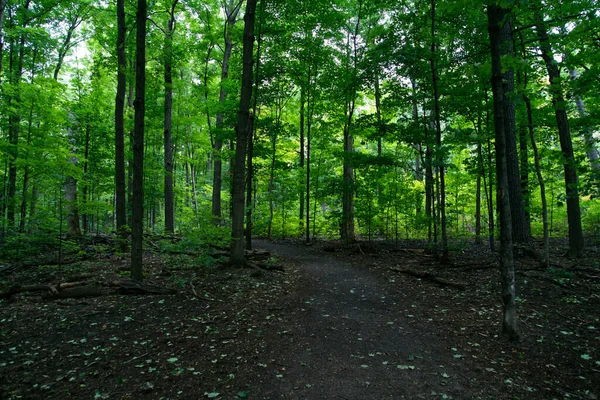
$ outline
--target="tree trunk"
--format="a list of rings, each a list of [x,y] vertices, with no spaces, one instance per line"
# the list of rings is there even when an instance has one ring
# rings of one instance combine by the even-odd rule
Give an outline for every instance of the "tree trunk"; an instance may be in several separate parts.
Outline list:
[[[512,245],[512,225],[509,184],[507,177],[508,171],[507,167],[506,140],[504,113],[506,109],[504,105],[503,77],[501,61],[502,47],[511,45],[511,27],[507,22],[508,10],[495,5],[490,5],[487,10],[488,18],[488,28],[491,46],[492,66],[492,87],[494,102],[494,116],[496,156],[496,166],[498,193],[498,198],[500,213],[500,256],[501,294],[503,306],[502,333],[508,340],[515,341],[519,339],[515,298],[516,289]]]
[[[167,24],[167,29],[165,33],[164,54],[164,84],[165,88],[164,103],[164,166],[165,170],[164,175],[164,199],[165,221],[165,233],[174,234],[174,206],[173,183],[173,156],[172,133],[172,113],[173,91],[172,65],[173,53],[173,36],[175,28],[175,9],[179,0],[174,0],[170,8],[170,17]]]
[[[528,121],[528,129],[534,156],[535,170],[540,188],[540,192],[542,207],[543,233],[543,240],[544,244],[543,249],[543,254],[542,265],[547,268],[549,267],[549,230],[547,204],[545,187],[545,183],[542,175],[542,171],[539,154],[535,138],[532,111],[532,109],[529,97],[523,96],[526,106]]]
[[[560,80],[560,71],[554,57],[551,47],[546,29],[541,12],[538,9],[534,14],[537,34],[540,44],[541,55],[546,65],[550,82],[550,90],[552,97],[552,102],[555,112],[560,142],[561,150],[563,154],[565,180],[567,203],[567,210],[569,230],[569,256],[574,257],[582,256],[584,245],[579,200],[577,169],[577,164],[574,156],[570,131],[561,81]]]
[[[358,38],[361,21],[362,8],[363,2],[359,0],[358,5],[359,7],[352,42],[352,70],[349,71],[351,80],[346,90],[345,115],[346,119],[343,132],[344,148],[343,177],[342,218],[341,237],[347,243],[352,243],[356,241],[354,219],[354,169],[352,166],[350,158],[352,153],[354,152],[353,121],[357,91],[358,67]],[[348,53],[348,70],[351,55]],[[348,39],[348,46],[350,44]]]
[[[125,166],[124,117],[126,86],[126,78],[127,63],[125,49],[125,42],[126,32],[124,0],[117,0],[117,25],[118,35],[116,44],[118,64],[117,65],[117,91],[115,101],[115,200],[116,224],[117,232],[120,237],[120,248],[121,252],[125,252],[127,248],[126,232],[124,230],[127,223],[126,189]]]
[[[516,117],[515,104],[513,98],[515,90],[514,83],[514,71],[511,66],[506,66],[503,78],[503,86],[504,122],[505,126],[504,130],[506,137],[506,142],[508,177],[507,175],[510,193],[510,198],[513,242],[532,247],[532,241],[529,224],[525,212],[525,204],[522,191],[521,180],[521,174],[519,170],[519,156],[517,151],[516,138]],[[512,30],[512,22],[511,18],[507,18],[505,29],[509,32],[507,42],[500,47],[501,56],[510,58],[514,57],[514,50]]]
[[[589,126],[584,126],[582,130],[584,140],[586,147],[586,152],[590,165],[592,173],[592,182],[594,183],[596,191],[600,194],[600,153],[597,147],[597,141],[594,137],[594,130]],[[580,119],[585,119],[589,116],[582,98],[578,94],[573,95]],[[577,73],[575,69],[570,69],[569,74],[572,80],[577,79]]]
[[[445,175],[444,161],[442,153],[441,129],[438,82],[437,70],[435,62],[436,53],[435,32],[435,22],[436,16],[435,12],[436,0],[431,0],[431,33],[432,37],[431,48],[431,56],[430,60],[434,100],[434,118],[436,134],[436,141],[437,153],[440,154],[437,161],[439,170],[439,180],[440,184],[439,191],[439,211],[441,218],[442,254],[440,261],[443,265],[448,262],[449,255],[448,244],[447,231],[446,212],[445,208],[446,204]]]
[[[250,123],[247,156],[246,189],[246,213],[245,246],[246,250],[252,250],[253,211],[253,187],[252,183],[254,178],[254,167],[253,163],[254,153],[255,129],[256,113],[256,107],[253,107],[253,112],[250,118]],[[255,97],[257,94],[257,87],[255,90]],[[258,68],[258,62],[257,64],[257,70]]]
[[[301,83],[300,105],[300,114],[299,139],[300,143],[299,150],[299,158],[300,180],[301,183],[299,191],[299,230],[301,236],[304,229],[304,188],[302,183],[304,183],[305,151],[305,101],[306,103],[305,94],[305,88]]]
[[[269,216],[267,230],[267,238],[270,242],[272,239],[272,229],[274,214],[274,200],[273,196],[274,184],[274,179],[277,145],[277,131],[279,127],[279,119],[277,116],[277,121],[276,125],[275,132],[271,138],[271,161],[269,169],[268,199],[269,201]],[[278,105],[275,106],[277,109]]]
[[[223,145],[224,115],[223,110],[217,114],[216,121],[216,130],[214,138],[213,157],[214,157],[213,168],[212,208],[213,224],[218,225],[222,224],[221,190],[222,192],[222,157],[221,153]],[[225,101],[228,94],[224,86],[229,76],[229,66],[233,44],[231,37],[231,31],[237,20],[237,16],[240,10],[242,3],[241,1],[235,6],[233,0],[230,0],[225,6],[225,12],[226,18],[224,30],[224,44],[225,44],[222,63],[221,76],[221,84],[219,100],[221,107]]]
[[[145,72],[146,62],[146,21],[147,17],[146,0],[137,0],[138,7],[136,21],[137,30],[136,35],[136,77],[135,98],[134,105],[135,109],[133,151],[133,173],[132,196],[132,221],[131,260],[131,279],[136,280],[143,280],[142,258],[143,254],[143,225],[144,209],[143,174],[144,152],[144,127],[145,105],[145,92],[146,76]]]
[[[15,224],[16,191],[17,183],[17,169],[18,149],[21,119],[20,110],[21,103],[20,86],[23,70],[25,35],[24,33],[18,39],[15,45],[14,40],[11,44],[10,57],[10,82],[16,89],[14,94],[9,96],[8,102],[10,111],[9,116],[9,142],[10,146],[8,152],[8,189],[6,202],[7,218],[9,228],[14,228]],[[17,55],[16,66],[14,57],[15,51],[15,46]],[[24,8],[27,9],[29,5],[29,0]]]
[[[257,0],[248,0],[244,17],[243,54],[242,85],[240,99],[240,106],[236,131],[236,138],[235,161],[233,179],[232,212],[232,233],[231,256],[231,264],[236,266],[245,263],[244,254],[244,188],[246,148],[251,126],[250,121],[250,104],[252,93],[252,82],[254,35],[254,29],[255,13]]]
[[[4,40],[4,16],[6,5],[6,1],[4,0],[0,0],[0,83],[2,83],[3,71],[3,60]]]
[[[306,243],[310,243],[310,193],[311,163],[310,165],[311,157],[311,137],[312,117],[314,108],[313,99],[311,98],[312,88],[311,86],[312,82],[312,69],[309,63],[308,70],[308,75],[306,105],[307,109],[306,134],[306,145],[307,145],[305,162],[306,168],[306,177],[305,181],[306,197],[306,216],[305,239]],[[315,76],[317,75],[317,71],[315,71]],[[313,233],[314,235],[314,228]]]
[[[84,183],[82,191],[82,202],[84,210],[87,210],[82,215],[82,224],[84,233],[88,233],[88,227],[89,229],[88,220],[87,207],[85,207],[88,201],[89,183],[89,178],[88,174],[89,168],[90,137],[90,127],[88,124],[86,127],[85,141],[84,158],[84,166],[83,170],[84,176]]]

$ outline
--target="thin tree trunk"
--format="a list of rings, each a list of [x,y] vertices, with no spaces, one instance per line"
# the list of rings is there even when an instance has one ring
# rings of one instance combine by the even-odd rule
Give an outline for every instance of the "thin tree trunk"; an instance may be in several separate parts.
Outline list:
[[[488,18],[488,28],[491,46],[492,64],[492,87],[494,102],[494,116],[496,156],[496,167],[498,191],[498,201],[500,205],[500,255],[501,295],[503,306],[502,333],[509,341],[515,341],[519,339],[515,298],[516,298],[516,290],[512,244],[512,224],[509,185],[507,177],[508,170],[507,165],[505,122],[504,117],[505,108],[504,104],[503,77],[501,61],[501,48],[511,44],[511,35],[510,26],[507,22],[508,10],[495,5],[490,5],[487,10]]]
[[[212,200],[212,208],[213,224],[218,225],[222,224],[221,190],[222,192],[222,157],[221,153],[223,145],[224,112],[219,112],[216,117],[216,131],[214,136],[213,159],[213,177]],[[230,0],[225,7],[226,20],[224,27],[224,42],[225,46],[223,56],[221,74],[221,85],[219,99],[221,106],[225,102],[227,95],[225,84],[229,76],[229,66],[233,44],[231,37],[231,30],[237,21],[237,17],[242,3],[241,0],[235,7],[233,0]]]
[[[353,64],[350,72],[351,80],[350,85],[346,89],[345,115],[346,119],[343,132],[344,146],[343,179],[342,218],[342,224],[341,235],[343,240],[347,243],[352,243],[356,241],[354,219],[354,169],[349,158],[354,151],[353,122],[357,92],[358,66],[358,37],[361,21],[362,8],[363,2],[359,0],[357,18],[353,34],[352,47],[353,54],[352,59]],[[348,65],[350,62],[350,54],[348,54]]]
[[[306,158],[305,162],[306,166],[306,177],[305,182],[306,188],[306,220],[305,239],[306,243],[310,243],[310,193],[311,163],[310,165],[311,157],[311,137],[312,115],[312,110],[314,110],[314,105],[312,104],[314,101],[311,97],[312,69],[309,63],[308,70],[308,79],[306,103],[307,109],[306,143],[307,147],[306,152]],[[315,71],[315,77],[317,72]]]
[[[169,13],[170,17],[167,24],[167,29],[165,33],[164,54],[164,84],[165,88],[164,103],[164,190],[165,230],[166,233],[174,234],[174,205],[173,182],[173,156],[172,133],[172,114],[173,92],[172,61],[173,59],[173,36],[176,22],[175,15],[175,9],[179,0],[174,0],[170,8]]]
[[[597,192],[600,192],[600,153],[597,147],[597,141],[594,137],[594,130],[589,126],[584,126],[582,130],[584,141],[586,146],[585,150],[589,161],[592,173],[592,178]],[[585,119],[589,116],[582,98],[577,93],[573,95],[580,119]],[[572,80],[577,80],[577,73],[575,69],[570,69],[569,74]]]
[[[542,206],[543,236],[543,252],[542,265],[547,268],[549,267],[549,232],[548,215],[546,195],[545,184],[542,173],[539,154],[534,132],[532,109],[529,97],[524,95],[523,97],[526,105],[528,121],[528,129],[534,156],[535,169],[540,189],[540,194]]]
[[[555,112],[560,142],[561,150],[563,154],[565,180],[567,203],[567,211],[569,230],[569,256],[574,257],[580,257],[583,252],[584,244],[579,201],[578,181],[577,172],[577,165],[574,155],[570,131],[563,92],[560,79],[560,72],[552,51],[546,29],[541,12],[537,9],[534,16],[535,18],[536,29],[540,45],[541,55],[546,65],[550,82],[550,90],[552,97],[552,102]]]
[[[253,191],[254,167],[253,163],[254,153],[254,144],[258,119],[258,95],[261,60],[262,38],[262,32],[263,20],[265,12],[265,1],[260,2],[260,14],[258,31],[256,65],[254,84],[253,102],[248,142],[247,160],[246,199],[246,249],[251,251],[252,247],[253,221]]]
[[[63,65],[64,59],[71,48],[75,45],[71,42],[73,34],[82,21],[82,19],[78,13],[76,13],[70,23],[68,27],[66,36],[58,51],[58,57],[53,76],[54,80],[58,81],[58,76]]]
[[[2,83],[3,73],[3,60],[4,40],[4,17],[6,6],[6,1],[4,0],[0,0],[0,83]]]
[[[125,99],[127,79],[126,73],[127,67],[127,63],[125,49],[125,42],[126,32],[124,0],[117,0],[117,40],[116,44],[117,54],[117,91],[115,101],[115,197],[116,229],[119,236],[119,246],[121,252],[125,252],[127,248],[126,232],[124,232],[127,221],[126,187],[125,168],[125,148],[124,117]]]
[[[436,135],[436,140],[437,152],[441,154],[441,148],[442,144],[441,137],[441,129],[438,82],[437,70],[435,62],[436,53],[435,32],[435,27],[436,13],[435,15],[436,0],[431,0],[431,35],[432,35],[430,64],[431,66],[432,80],[434,99],[434,116]],[[441,219],[442,255],[440,260],[442,264],[447,263],[449,256],[447,232],[446,208],[445,170],[443,156],[440,155],[438,159],[439,181],[440,186],[438,191],[439,199],[439,211]]]
[[[274,215],[274,198],[273,200],[274,182],[275,164],[276,160],[277,140],[279,125],[279,116],[276,117],[277,122],[276,123],[275,132],[271,138],[271,161],[269,169],[268,200],[269,198],[269,216],[267,230],[267,237],[270,242],[272,239],[272,227]],[[277,111],[278,105],[276,105],[276,112],[278,113],[281,111]]]
[[[242,85],[240,99],[240,106],[236,131],[236,138],[235,161],[233,179],[232,210],[232,232],[231,265],[240,265],[245,263],[244,252],[244,196],[245,162],[248,137],[251,131],[250,116],[250,104],[252,93],[252,82],[254,35],[254,29],[255,13],[257,0],[247,0],[246,9],[244,18],[243,53]]]
[[[143,263],[142,259],[143,253],[143,228],[144,206],[144,193],[143,188],[144,178],[143,174],[144,152],[144,136],[145,94],[146,75],[145,71],[146,63],[146,23],[147,15],[146,0],[137,0],[138,7],[136,21],[137,30],[136,35],[136,78],[135,99],[134,103],[135,109],[133,150],[133,174],[132,197],[132,229],[131,252],[131,278],[134,280],[143,280]]]
[[[521,173],[519,169],[519,155],[517,151],[516,139],[517,135],[516,128],[516,118],[515,103],[513,99],[515,90],[514,79],[514,71],[511,66],[506,66],[503,78],[503,89],[504,119],[505,127],[507,159],[508,176],[507,176],[510,192],[510,198],[512,225],[512,232],[513,242],[533,248],[529,223],[525,211],[525,203],[522,188]],[[508,42],[500,48],[502,57],[514,57],[514,45],[512,31],[513,26],[511,18],[507,18],[506,25],[506,29],[509,33]]]
[[[300,143],[299,150],[299,157],[300,181],[301,183],[299,191],[299,230],[301,236],[304,229],[304,196],[305,192],[302,183],[304,183],[305,151],[305,104],[306,100],[305,95],[305,88],[301,83],[300,106],[300,116],[299,139]]]
[[[19,140],[21,119],[20,110],[21,101],[20,86],[23,70],[25,39],[25,33],[22,33],[16,42],[11,42],[10,59],[10,79],[11,83],[16,89],[14,94],[10,96],[8,102],[11,112],[9,115],[9,141],[10,147],[8,153],[9,162],[8,171],[8,190],[6,203],[8,226],[12,229],[15,225],[15,216],[17,177],[17,171],[18,147]],[[16,67],[14,58],[15,52],[14,47],[17,46],[16,53],[17,54]],[[24,7],[27,10],[31,1],[27,1]]]
[[[89,228],[88,221],[87,207],[85,207],[88,201],[89,183],[88,170],[89,172],[89,164],[90,142],[90,126],[86,125],[85,145],[84,154],[84,165],[83,169],[84,177],[84,183],[82,191],[82,201],[83,207],[85,211],[82,215],[82,224],[84,232],[88,233]]]

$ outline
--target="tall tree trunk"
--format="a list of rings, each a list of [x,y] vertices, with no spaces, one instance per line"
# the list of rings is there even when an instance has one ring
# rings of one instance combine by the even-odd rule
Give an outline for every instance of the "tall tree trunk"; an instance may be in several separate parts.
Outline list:
[[[310,165],[311,157],[311,136],[312,118],[314,107],[314,101],[311,97],[312,91],[312,69],[309,63],[308,70],[308,76],[306,100],[307,113],[306,130],[306,160],[305,158],[306,172],[305,186],[306,192],[306,216],[305,239],[306,243],[310,243],[310,193],[311,163]],[[315,71],[315,78],[317,74],[317,71]],[[313,220],[315,217],[313,214]],[[314,235],[314,228],[313,233]]]
[[[544,241],[543,252],[542,265],[547,268],[549,267],[549,232],[548,215],[545,183],[542,175],[542,171],[538,149],[535,138],[531,103],[529,97],[523,94],[523,98],[526,105],[528,124],[528,129],[534,156],[535,169],[540,189],[540,194],[542,206],[543,236],[543,243]]]
[[[503,90],[504,118],[506,141],[507,160],[508,176],[507,176],[510,192],[510,198],[513,242],[530,247],[532,247],[532,241],[529,223],[525,211],[525,202],[523,197],[521,181],[521,174],[519,170],[519,155],[517,151],[516,138],[517,134],[516,129],[516,118],[515,103],[513,99],[515,90],[514,79],[514,71],[511,66],[506,66],[503,78]],[[512,18],[508,16],[505,23],[508,34],[508,41],[500,47],[501,55],[505,57],[514,57],[514,49],[512,29]]]
[[[253,112],[250,117],[250,132],[248,142],[247,157],[246,188],[246,213],[245,217],[246,221],[245,238],[245,247],[248,251],[252,249],[253,213],[253,191],[254,167],[253,160],[254,156],[255,126],[257,117],[256,112],[256,107],[253,107]],[[254,95],[256,96],[257,92],[256,88]]]
[[[88,174],[89,168],[90,137],[90,127],[88,124],[86,127],[85,141],[84,158],[84,166],[83,170],[84,176],[84,182],[82,193],[82,202],[85,211],[82,215],[82,224],[84,232],[88,233],[89,228],[88,221],[87,207],[85,207],[88,201],[89,183],[89,178]]]
[[[81,231],[77,188],[78,182],[74,176],[70,175],[65,178],[64,186],[66,207],[68,212],[66,217],[67,221],[68,235],[81,236]],[[58,77],[63,64],[64,59],[68,51],[73,45],[71,42],[73,34],[75,30],[81,22],[81,18],[77,12],[69,24],[66,36],[58,51],[58,57],[53,76],[54,80],[58,81]],[[72,129],[68,128],[68,139],[71,149],[71,153],[67,161],[74,166],[78,164],[78,158],[76,154],[77,148],[77,140]]]
[[[301,184],[305,181],[304,173],[305,161],[305,104],[306,100],[305,95],[305,89],[303,84],[301,84],[300,92],[300,105],[299,142],[299,157],[300,181],[301,183],[299,191],[299,231],[301,236],[304,229],[304,193],[304,185]]]
[[[352,243],[356,241],[354,219],[354,169],[352,166],[350,156],[354,152],[353,121],[357,93],[358,65],[358,38],[361,20],[363,1],[359,0],[357,16],[354,32],[352,34],[352,49],[353,55],[348,54],[348,71],[351,80],[349,85],[346,89],[345,114],[346,119],[343,132],[344,148],[343,177],[342,220],[341,235],[343,240],[347,243]],[[349,70],[350,58],[352,58],[352,67],[351,71]]]
[[[584,141],[586,146],[585,150],[589,161],[592,173],[592,180],[594,183],[596,191],[600,194],[600,153],[597,147],[597,141],[594,137],[594,130],[589,126],[584,126],[582,130]],[[573,95],[580,119],[585,119],[589,116],[582,98],[577,93]],[[570,77],[573,81],[577,79],[577,73],[575,69],[570,69],[569,72]]]
[[[481,238],[481,184],[483,173],[483,164],[481,158],[478,157],[478,170],[476,186],[476,213],[475,217],[476,221],[475,234],[475,243],[479,245],[482,243]],[[478,150],[478,155],[481,151],[481,144],[479,141],[477,146]]]
[[[165,33],[164,54],[164,84],[165,88],[164,103],[164,166],[165,170],[164,175],[164,199],[165,221],[165,233],[174,234],[174,206],[173,183],[173,156],[172,133],[172,113],[173,91],[172,63],[173,55],[173,36],[175,28],[175,9],[179,0],[174,0],[170,8],[169,13],[170,17],[167,24],[167,29]]]
[[[498,198],[500,213],[500,256],[501,294],[503,306],[502,333],[508,340],[514,341],[519,339],[515,298],[516,298],[516,290],[512,244],[512,226],[510,196],[508,178],[506,139],[504,115],[506,108],[504,104],[503,77],[501,61],[502,46],[512,45],[510,24],[506,22],[508,10],[496,5],[489,5],[487,10],[488,18],[488,28],[491,46],[492,66],[492,87],[494,103],[494,116],[496,156],[496,167],[498,191]]]
[[[276,119],[276,124],[275,131],[271,138],[271,162],[269,168],[268,201],[269,199],[269,216],[267,230],[267,237],[270,242],[272,239],[272,228],[274,216],[274,197],[273,193],[274,189],[274,179],[276,158],[277,144],[278,133],[279,125],[279,116],[280,110],[278,110],[279,105],[275,104],[277,116]]]
[[[138,8],[136,18],[136,81],[134,106],[135,110],[133,148],[133,173],[132,196],[132,221],[131,260],[131,279],[138,280],[143,280],[143,246],[144,193],[143,189],[144,137],[145,95],[146,76],[145,72],[146,62],[146,29],[147,9],[146,0],[137,0]]]
[[[126,73],[127,69],[127,63],[125,49],[126,28],[124,0],[117,0],[117,40],[116,44],[117,56],[117,91],[115,101],[115,198],[116,226],[119,237],[119,246],[121,252],[125,252],[127,248],[126,232],[124,230],[127,223],[126,187],[125,168],[125,146],[124,117],[125,99],[127,79]]]
[[[21,119],[20,111],[21,101],[20,86],[23,70],[25,39],[25,33],[23,33],[15,41],[11,41],[10,58],[10,81],[15,89],[15,93],[9,96],[8,102],[9,106],[9,134],[8,169],[8,187],[6,203],[7,217],[9,228],[14,228],[15,224],[16,191],[17,183],[17,169],[18,149]],[[27,1],[24,7],[27,10],[31,1]]]
[[[567,203],[567,211],[569,230],[569,256],[574,257],[578,257],[582,255],[584,246],[583,234],[581,222],[578,185],[577,168],[577,164],[574,156],[570,131],[561,81],[559,68],[553,54],[546,29],[541,12],[537,9],[534,15],[537,35],[540,43],[541,55],[546,65],[550,82],[550,90],[552,97],[552,102],[555,112],[561,148],[563,155],[565,180]]]
[[[214,136],[213,157],[213,177],[212,200],[212,208],[213,224],[218,225],[222,224],[221,190],[222,192],[222,156],[224,120],[224,112],[222,111],[216,115],[216,131]],[[231,31],[236,22],[242,4],[241,0],[236,6],[233,0],[229,0],[225,6],[225,10],[226,19],[224,27],[224,50],[221,69],[221,86],[220,90],[219,101],[222,106],[226,99],[227,95],[225,84],[229,76],[229,66],[233,44],[231,37]]]
[[[436,35],[435,24],[436,16],[435,12],[436,8],[436,0],[431,0],[431,35],[432,35],[430,64],[431,66],[432,82],[434,98],[434,117],[436,136],[436,141],[437,153],[440,154],[438,159],[439,179],[440,185],[438,193],[439,195],[439,212],[441,219],[442,255],[440,260],[442,264],[447,263],[449,256],[447,232],[446,211],[445,169],[444,166],[444,160],[442,155],[441,125],[441,121],[439,101],[438,78],[435,60],[436,56]]]
[[[244,252],[244,195],[245,163],[247,143],[250,132],[250,104],[252,93],[252,82],[254,35],[254,25],[257,0],[247,0],[244,19],[243,54],[242,85],[240,99],[240,106],[236,131],[236,138],[235,161],[233,179],[232,212],[232,230],[231,265],[240,265],[245,263]]]
[[[4,40],[4,17],[6,6],[6,0],[0,0],[0,83],[2,83],[3,71],[3,60]]]
[[[491,140],[489,137],[487,141],[488,159],[488,179],[489,193],[487,194],[488,202],[489,235],[489,246],[491,251],[496,251],[495,234],[495,226],[494,189],[492,153],[491,148]]]
[[[261,60],[262,38],[262,33],[263,21],[265,14],[265,1],[261,1],[260,6],[260,14],[258,30],[256,64],[254,84],[253,102],[248,142],[247,159],[246,200],[246,249],[251,250],[252,246],[253,222],[253,190],[254,168],[253,162],[254,152],[254,144],[258,119],[258,96]]]

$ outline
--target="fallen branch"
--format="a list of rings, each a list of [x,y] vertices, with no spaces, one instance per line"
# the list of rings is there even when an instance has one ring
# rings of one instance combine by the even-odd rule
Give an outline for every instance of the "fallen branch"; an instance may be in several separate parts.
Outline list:
[[[263,262],[255,262],[251,263],[262,269],[269,270],[284,272],[284,269],[282,265]]]
[[[430,273],[425,273],[412,270],[408,269],[403,269],[391,267],[390,270],[395,272],[404,274],[419,278],[445,287],[452,287],[461,290],[466,290],[466,285],[446,280],[447,279],[440,278]]]
[[[161,287],[148,284],[148,283],[131,280],[116,280],[108,283],[109,285],[117,290],[120,294],[129,294],[133,295],[142,294],[161,294],[166,295],[177,294],[176,290],[169,288]]]
[[[51,292],[51,293],[43,295],[42,298],[49,299],[57,299],[78,298],[97,297],[103,294],[101,285],[95,284],[90,285],[68,288]]]

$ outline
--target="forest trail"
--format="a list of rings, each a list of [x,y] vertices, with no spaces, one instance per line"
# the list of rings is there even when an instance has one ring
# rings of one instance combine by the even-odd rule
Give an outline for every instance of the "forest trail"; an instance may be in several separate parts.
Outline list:
[[[267,399],[364,399],[471,398],[482,390],[494,397],[498,394],[493,387],[482,387],[476,383],[482,371],[470,359],[468,363],[455,353],[455,345],[427,330],[425,324],[404,311],[419,305],[411,303],[410,290],[400,292],[372,271],[347,264],[321,252],[317,254],[310,248],[299,245],[277,244],[262,241],[254,243],[256,247],[268,249],[276,257],[280,256],[297,262],[303,276],[302,288],[282,304],[287,332],[282,332],[280,341],[269,345],[266,353],[271,363],[279,367],[278,374],[269,369],[261,376],[260,397]]]

